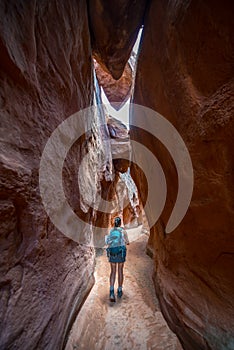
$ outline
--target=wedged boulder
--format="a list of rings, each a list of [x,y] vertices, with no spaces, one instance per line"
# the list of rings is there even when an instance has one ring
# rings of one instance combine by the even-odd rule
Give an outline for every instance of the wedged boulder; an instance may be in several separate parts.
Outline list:
[[[89,13],[92,42],[93,52],[95,57],[100,64],[104,65],[111,74],[113,78],[117,80],[121,77],[135,41],[139,30],[143,23],[144,14],[147,2],[146,0],[132,1],[114,0],[116,1],[98,0],[89,0]]]
[[[221,350],[233,349],[234,340],[233,336],[234,322],[234,286],[233,273],[234,269],[233,208],[233,133],[234,127],[232,114],[234,103],[232,95],[233,87],[233,4],[229,1],[220,2],[216,1],[199,2],[194,0],[189,2],[179,1],[174,2],[153,0],[146,17],[142,45],[139,57],[134,92],[134,102],[151,108],[164,116],[175,126],[185,142],[190,154],[194,171],[194,189],[191,203],[186,215],[178,227],[167,236],[164,231],[175,202],[178,189],[177,175],[173,162],[166,148],[151,135],[131,129],[132,137],[150,148],[162,165],[167,181],[167,202],[159,221],[151,230],[150,247],[154,249],[156,271],[155,278],[156,289],[162,310],[170,326],[177,334],[186,350],[204,349]],[[142,177],[137,168],[132,168],[132,175],[144,200],[146,193]]]
[[[117,110],[119,110],[130,97],[131,93],[132,83],[133,79],[133,75],[132,70],[128,62],[125,67],[122,75],[120,79],[116,80],[107,72],[103,68],[95,59],[94,64],[96,73],[99,84],[103,89],[112,107],[113,107]]]

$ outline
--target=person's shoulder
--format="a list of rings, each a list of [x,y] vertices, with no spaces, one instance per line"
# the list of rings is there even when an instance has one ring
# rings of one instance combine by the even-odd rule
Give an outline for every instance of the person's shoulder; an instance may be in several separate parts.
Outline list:
[[[126,235],[127,233],[126,229],[123,227],[121,227],[121,230],[122,234]]]
[[[110,234],[119,230],[115,227],[110,230]]]

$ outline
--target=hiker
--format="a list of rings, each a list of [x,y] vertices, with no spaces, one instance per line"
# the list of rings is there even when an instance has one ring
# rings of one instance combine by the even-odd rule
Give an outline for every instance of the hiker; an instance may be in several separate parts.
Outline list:
[[[121,226],[121,221],[120,217],[116,217],[114,221],[114,228],[110,232],[110,234],[105,237],[105,241],[108,246],[107,251],[107,255],[109,258],[111,268],[110,279],[110,301],[115,302],[115,298],[114,287],[116,275],[116,268],[118,264],[118,284],[117,295],[120,299],[122,296],[123,272],[124,263],[126,258],[126,244],[129,244],[127,233]]]

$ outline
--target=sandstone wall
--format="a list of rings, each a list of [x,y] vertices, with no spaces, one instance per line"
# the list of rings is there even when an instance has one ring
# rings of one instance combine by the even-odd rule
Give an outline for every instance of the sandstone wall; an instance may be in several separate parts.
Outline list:
[[[93,77],[91,59],[91,49],[87,15],[86,1],[22,1],[0,1],[0,46],[1,50],[0,71],[0,103],[1,141],[0,168],[1,174],[0,197],[1,232],[0,241],[0,349],[60,349],[75,315],[93,283],[93,250],[69,240],[52,225],[42,205],[38,185],[38,172],[41,153],[50,134],[63,120],[73,113],[92,104],[93,88]],[[69,152],[64,172],[64,182],[67,192],[72,191],[73,197],[70,202],[80,211],[80,194],[75,177],[77,170],[77,163],[85,149],[82,143]],[[94,155],[97,144],[91,140],[90,147]],[[95,167],[89,168],[86,178],[91,177]],[[92,220],[92,213],[88,212],[85,216],[88,221]],[[84,139],[86,146],[88,141]],[[92,182],[94,188],[96,183]]]
[[[96,58],[112,75],[114,79],[119,79],[124,69],[139,29],[143,22],[145,9],[148,4],[134,92],[134,102],[153,108],[173,123],[185,141],[192,159],[195,178],[193,198],[188,213],[178,228],[167,237],[164,228],[174,204],[177,192],[177,176],[173,162],[164,146],[143,131],[132,130],[132,137],[149,147],[161,163],[167,177],[168,193],[166,207],[158,223],[151,230],[149,245],[154,251],[156,271],[155,284],[162,310],[171,327],[178,335],[185,349],[205,349],[224,350],[233,348],[233,297],[234,293],[233,278],[233,157],[232,144],[233,136],[232,101],[233,82],[232,1],[176,1],[158,0],[133,2],[129,1],[101,1],[89,0],[88,5],[93,52]],[[0,307],[0,349],[60,349],[76,313],[93,282],[93,250],[69,240],[54,228],[47,216],[41,202],[38,185],[38,171],[41,153],[52,131],[71,114],[92,104],[93,84],[90,37],[88,25],[86,2],[71,0],[56,2],[47,0],[26,2],[17,0],[11,2],[2,1],[0,5],[0,56],[1,172],[0,203],[1,224],[0,283],[1,292]],[[118,176],[113,176],[109,143],[102,144],[103,134],[96,125],[97,115],[94,120],[92,130],[71,148],[65,161],[63,177],[66,194],[76,213],[89,223],[95,222],[101,226],[108,224],[111,217],[89,209],[98,191],[107,199],[114,198]],[[138,168],[133,168],[132,173],[138,186],[142,202],[145,203],[147,187],[144,176]],[[77,187],[77,165],[89,151],[86,163],[87,174]],[[93,182],[93,173],[99,174]]]
[[[99,63],[95,60],[94,62],[96,74],[97,74],[98,81],[101,87],[102,87],[109,102],[116,110],[120,109],[130,97],[131,93],[132,83],[133,78],[132,75],[132,70],[129,64],[127,63],[120,79],[116,80],[109,73],[105,71]]]
[[[136,40],[138,31],[142,24],[147,1],[145,0],[132,1],[120,0],[109,1],[103,0],[88,0],[89,8],[90,27],[92,40],[93,53],[98,62],[102,64],[112,75],[114,79],[119,79],[124,71],[124,68],[131,53],[131,50]]]
[[[233,135],[233,71],[233,3],[229,1],[159,1],[153,0],[146,16],[142,43],[137,68],[137,73],[135,85],[134,102],[150,107],[163,115],[176,127],[189,149],[194,169],[194,190],[191,204],[185,217],[177,229],[166,237],[165,227],[176,199],[178,189],[177,176],[173,162],[164,146],[148,134],[132,129],[132,137],[149,147],[162,164],[166,177],[168,190],[166,207],[159,221],[151,230],[149,245],[154,248],[156,270],[155,283],[162,310],[171,327],[178,335],[185,349],[203,349],[222,350],[232,349],[234,345],[233,328],[234,291],[233,276],[234,267],[233,212]],[[138,169],[132,168],[132,174],[139,187],[139,192],[144,199],[146,190]]]

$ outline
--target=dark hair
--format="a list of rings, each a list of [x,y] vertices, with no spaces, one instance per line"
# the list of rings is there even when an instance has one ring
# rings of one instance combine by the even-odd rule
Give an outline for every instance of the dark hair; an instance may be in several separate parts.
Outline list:
[[[116,227],[122,226],[121,225],[121,218],[120,217],[116,217],[114,221],[115,228]]]

